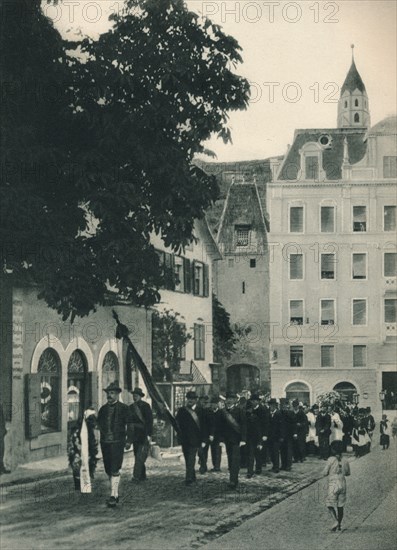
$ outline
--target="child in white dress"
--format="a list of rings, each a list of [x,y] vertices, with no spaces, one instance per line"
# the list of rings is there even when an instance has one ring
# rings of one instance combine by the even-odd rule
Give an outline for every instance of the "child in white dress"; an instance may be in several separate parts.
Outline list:
[[[326,504],[328,508],[330,515],[334,521],[332,531],[341,530],[341,525],[344,513],[344,506],[346,502],[346,481],[345,477],[350,475],[350,466],[348,461],[342,457],[342,441],[333,441],[331,445],[331,450],[332,456],[328,458],[327,463],[323,471],[323,475],[328,477],[328,490],[326,500]]]

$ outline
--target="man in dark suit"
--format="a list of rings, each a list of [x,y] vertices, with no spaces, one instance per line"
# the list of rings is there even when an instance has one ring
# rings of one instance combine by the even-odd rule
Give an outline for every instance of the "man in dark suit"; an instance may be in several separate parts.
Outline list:
[[[276,398],[271,398],[268,403],[269,404],[270,412],[269,437],[268,438],[270,454],[273,466],[271,470],[275,473],[278,473],[280,469],[280,446],[285,437],[285,420],[278,407],[278,402]]]
[[[238,478],[240,467],[240,447],[245,446],[247,434],[246,417],[244,409],[237,405],[237,395],[232,392],[226,392],[226,399],[225,408],[220,411],[219,422],[220,420],[220,431],[222,439],[225,442],[229,468],[229,488],[236,489],[238,484]]]
[[[100,431],[100,441],[104,466],[105,471],[109,478],[111,487],[111,496],[107,501],[107,505],[113,508],[118,504],[119,500],[118,490],[120,478],[120,470],[122,466],[124,453],[127,437],[127,429],[130,433],[130,415],[129,408],[126,404],[119,402],[119,397],[122,390],[119,386],[118,381],[113,381],[108,387],[104,389],[107,395],[107,403],[100,408],[98,415],[97,423]]]
[[[254,474],[254,463],[255,465],[255,474],[260,475],[262,472],[262,452],[263,446],[267,441],[269,426],[269,421],[266,409],[260,405],[260,398],[258,394],[252,394],[248,402],[247,411],[247,478],[251,478]]]
[[[280,447],[281,465],[281,470],[289,471],[292,469],[293,449],[293,443],[298,439],[297,433],[296,418],[294,412],[290,409],[289,400],[286,398],[280,398],[281,412],[284,418],[285,426],[285,435]]]
[[[197,406],[198,397],[195,391],[188,391],[186,394],[186,406],[180,408],[177,413],[176,418],[180,430],[179,437],[184,456],[186,469],[185,484],[190,485],[196,482],[195,465],[197,452],[201,445],[202,441],[202,430],[199,413]]]
[[[327,460],[329,456],[329,439],[331,432],[331,416],[327,412],[327,407],[321,406],[319,413],[316,419],[316,431],[318,436],[319,444],[319,452],[320,456],[323,460]]]
[[[308,433],[308,420],[303,408],[303,403],[301,403],[296,399],[292,400],[293,411],[295,415],[297,431],[297,439],[294,439],[293,444],[294,458],[295,462],[302,462],[306,460],[306,437]]]
[[[132,441],[135,458],[132,481],[138,482],[147,480],[145,463],[148,456],[153,428],[153,419],[152,410],[149,404],[141,399],[145,396],[143,391],[137,387],[132,392],[134,403],[129,406],[130,411],[131,431],[128,438]]]
[[[209,438],[210,442],[212,465],[213,465],[212,472],[221,472],[221,464],[222,452],[220,430],[220,420],[221,410],[219,406],[219,397],[215,396],[211,398],[208,413],[210,429],[210,434]]]
[[[210,438],[213,439],[211,432],[211,413],[209,403],[209,397],[206,395],[200,397],[197,407],[197,412],[200,420],[201,428],[201,433],[202,441],[200,446],[198,450],[199,470],[199,474],[205,474],[208,469],[207,464],[209,447],[210,445]]]

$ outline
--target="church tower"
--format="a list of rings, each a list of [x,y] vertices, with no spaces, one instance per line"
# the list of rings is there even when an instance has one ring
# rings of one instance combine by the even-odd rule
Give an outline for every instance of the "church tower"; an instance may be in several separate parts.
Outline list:
[[[370,124],[369,104],[365,86],[356,67],[354,59],[354,45],[352,45],[352,63],[341,90],[338,106],[338,114],[337,127],[342,128],[346,127],[369,128]]]

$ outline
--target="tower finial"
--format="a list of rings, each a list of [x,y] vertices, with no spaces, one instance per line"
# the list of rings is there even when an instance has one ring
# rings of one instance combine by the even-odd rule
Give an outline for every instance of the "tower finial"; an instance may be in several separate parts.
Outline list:
[[[354,46],[355,48],[354,44],[351,44],[352,54],[352,63],[354,60]]]

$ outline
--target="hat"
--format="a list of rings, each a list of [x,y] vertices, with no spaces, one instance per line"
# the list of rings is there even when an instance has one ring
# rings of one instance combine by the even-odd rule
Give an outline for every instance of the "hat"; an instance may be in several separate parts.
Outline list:
[[[278,400],[275,398],[270,398],[270,401],[269,399],[268,404],[278,404]]]
[[[226,398],[237,398],[237,394],[234,392],[229,391],[227,392],[226,393]]]
[[[292,401],[292,405],[295,407],[298,407],[300,404],[298,400],[299,399],[295,399]]]
[[[119,386],[118,380],[114,380],[116,381],[111,382],[108,387],[103,389],[103,391],[107,392],[112,391],[122,392],[122,390]]]
[[[145,395],[142,390],[141,388],[137,387],[130,393],[135,394],[136,394],[142,397],[146,396]]]
[[[313,409],[319,409],[319,408],[318,404],[314,404],[312,408]]]
[[[191,390],[186,393],[186,398],[189,399],[197,399],[198,397],[195,391],[194,391]]]
[[[260,399],[260,398],[259,394],[252,394],[250,398],[251,400],[255,400],[259,401]]]

